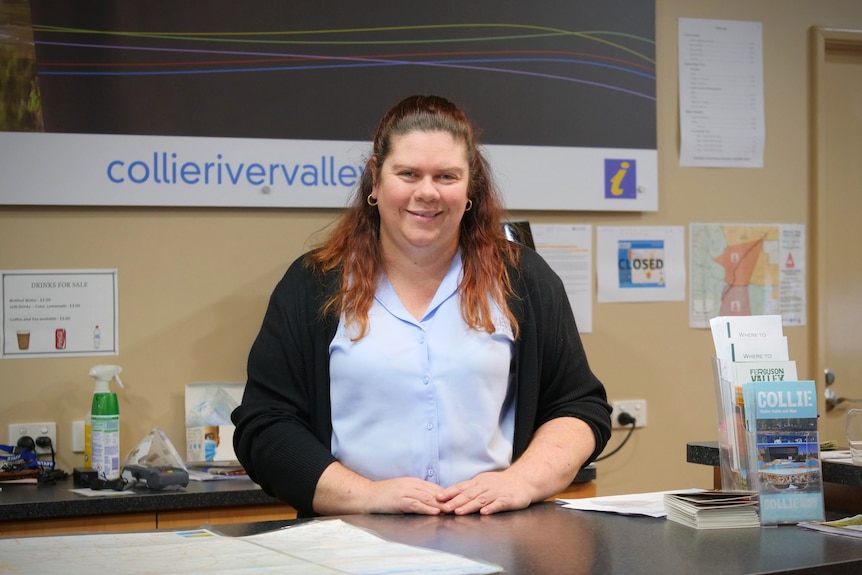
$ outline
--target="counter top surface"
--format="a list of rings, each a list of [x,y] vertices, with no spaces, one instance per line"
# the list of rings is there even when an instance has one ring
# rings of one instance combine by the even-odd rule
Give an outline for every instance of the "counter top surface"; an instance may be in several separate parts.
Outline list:
[[[858,575],[862,570],[862,540],[810,531],[790,525],[766,528],[697,530],[660,518],[571,510],[552,503],[540,503],[523,510],[487,516],[358,515],[340,517],[350,524],[367,529],[388,540],[454,553],[503,566],[505,573],[521,575],[565,575],[635,573],[640,575],[688,573],[703,575],[790,573],[797,575]],[[218,491],[233,503],[244,498],[266,496],[247,479],[227,482],[190,484],[186,497],[215,497]],[[18,499],[21,503],[0,506],[2,517],[7,519],[6,510],[27,505],[26,487],[30,489],[30,500],[68,501],[65,487],[20,485],[8,491],[5,485],[1,497]],[[213,526],[215,530],[231,536],[249,535],[296,524],[297,520],[270,521]],[[134,496],[136,506],[164,507],[184,498],[178,494],[154,493]],[[115,497],[108,500],[126,506],[132,504],[130,499]],[[54,552],[49,544],[41,552],[49,555]],[[34,556],[34,564],[39,564],[39,556]]]
[[[74,487],[71,478],[50,485],[9,483],[0,483],[0,520],[17,520],[143,512],[152,512],[266,504],[279,504],[279,500],[264,493],[260,487],[248,478],[237,478],[214,481],[190,481],[186,488],[160,490],[134,489],[107,496],[84,496],[71,491]],[[593,465],[580,470],[574,483],[585,483],[596,479],[596,470]]]
[[[257,484],[246,478],[212,481],[190,481],[187,487],[179,489],[166,489],[161,491],[142,489],[134,489],[105,496],[84,496],[71,491],[74,487],[71,478],[52,485],[30,484],[0,484],[0,519],[5,520],[37,519],[81,515],[97,515],[246,505],[277,504],[278,500],[264,493]]]
[[[700,575],[792,572],[796,574],[856,574],[862,572],[862,540],[824,534],[791,526],[764,528],[697,530],[660,518],[571,510],[552,503],[540,503],[524,510],[488,516],[438,517],[399,515],[346,516],[341,518],[351,524],[368,529],[389,540],[441,550],[501,565],[508,574],[524,575],[636,573],[640,575],[696,573]],[[220,526],[219,530],[231,535],[245,535],[293,523],[278,521],[253,524]]]

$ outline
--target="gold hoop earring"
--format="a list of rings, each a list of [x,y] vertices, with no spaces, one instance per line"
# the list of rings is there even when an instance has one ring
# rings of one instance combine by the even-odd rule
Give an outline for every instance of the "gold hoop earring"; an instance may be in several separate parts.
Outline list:
[[[468,198],[468,202],[465,209],[465,212],[467,212],[471,210],[473,206],[473,200]]]
[[[366,199],[368,205],[372,207],[374,207],[378,205],[378,200],[371,195],[373,194],[369,194]]]

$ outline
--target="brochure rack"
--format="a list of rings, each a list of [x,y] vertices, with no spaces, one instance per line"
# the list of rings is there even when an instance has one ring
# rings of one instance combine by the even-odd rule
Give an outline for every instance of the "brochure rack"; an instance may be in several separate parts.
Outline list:
[[[718,422],[718,440],[722,491],[758,491],[756,468],[752,471],[749,453],[749,437],[745,426],[744,405],[742,394],[735,389],[730,374],[725,374],[720,357],[712,357],[712,363]]]
[[[818,439],[816,389],[814,381],[799,381],[795,362],[789,358],[787,338],[783,333],[783,321],[780,315],[757,316],[717,316],[709,320],[716,351],[712,364],[718,420],[720,465],[722,490],[755,492],[759,494],[760,519],[762,526],[823,518],[822,481]]]

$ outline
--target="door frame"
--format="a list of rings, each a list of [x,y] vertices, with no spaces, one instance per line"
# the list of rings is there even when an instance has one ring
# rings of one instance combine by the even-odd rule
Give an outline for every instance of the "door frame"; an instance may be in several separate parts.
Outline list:
[[[843,29],[823,27],[812,27],[810,46],[810,100],[811,104],[809,122],[811,136],[810,157],[810,181],[809,226],[814,228],[809,234],[809,254],[814,255],[814,265],[808,267],[814,272],[809,281],[809,292],[814,305],[808,307],[809,319],[816,332],[810,339],[810,352],[817,374],[818,402],[823,405],[824,373],[826,366],[826,328],[823,310],[826,281],[824,270],[826,248],[821,235],[827,224],[825,220],[825,200],[826,178],[824,165],[826,156],[826,108],[824,94],[826,58],[830,51],[862,51],[862,30]]]

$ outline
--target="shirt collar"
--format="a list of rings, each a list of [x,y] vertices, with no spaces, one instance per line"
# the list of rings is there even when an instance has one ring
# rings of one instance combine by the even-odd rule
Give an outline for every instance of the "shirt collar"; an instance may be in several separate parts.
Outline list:
[[[457,293],[463,274],[461,252],[460,248],[456,253],[422,320],[423,321],[430,317],[438,307]],[[392,314],[405,321],[416,323],[415,319],[406,311],[397,295],[388,278],[384,273],[381,277],[375,292],[375,300]]]

